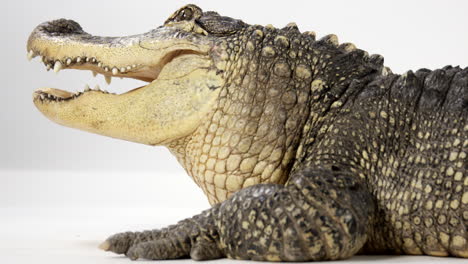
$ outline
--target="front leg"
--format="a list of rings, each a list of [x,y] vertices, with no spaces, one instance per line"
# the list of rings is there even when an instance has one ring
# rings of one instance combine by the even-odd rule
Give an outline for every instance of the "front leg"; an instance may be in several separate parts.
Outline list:
[[[253,186],[240,191],[224,202],[192,218],[182,221],[176,225],[159,231],[150,231],[139,233],[125,233],[111,237],[103,244],[105,249],[118,253],[126,253],[130,258],[165,259],[191,257],[198,260],[225,257],[236,259],[276,261],[301,261],[341,259],[350,257],[360,250],[365,242],[374,205],[370,194],[362,183],[352,175],[326,170],[304,170],[292,177],[290,182],[287,186],[269,184]]]

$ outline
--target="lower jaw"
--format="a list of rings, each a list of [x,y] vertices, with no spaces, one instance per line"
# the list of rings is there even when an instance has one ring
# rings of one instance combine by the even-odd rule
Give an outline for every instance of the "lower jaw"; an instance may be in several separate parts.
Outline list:
[[[34,91],[33,96],[33,100],[40,100],[45,101],[45,100],[58,102],[67,101],[75,99],[84,94],[92,91],[99,92],[104,94],[119,95],[123,95],[137,90],[145,87],[146,85],[131,89],[125,92],[119,94],[105,90],[102,90],[99,85],[95,85],[92,89],[89,85],[85,85],[84,90],[80,91],[74,92],[53,88],[41,88]]]

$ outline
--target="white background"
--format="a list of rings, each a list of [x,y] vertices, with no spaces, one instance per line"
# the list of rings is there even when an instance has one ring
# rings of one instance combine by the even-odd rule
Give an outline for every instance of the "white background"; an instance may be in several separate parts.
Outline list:
[[[164,147],[151,147],[99,136],[59,126],[49,121],[38,112],[32,103],[31,96],[34,89],[46,86],[71,90],[82,90],[85,84],[107,88],[102,76],[95,78],[89,72],[63,71],[58,75],[45,71],[45,67],[35,60],[29,63],[26,59],[26,40],[33,28],[41,22],[64,17],[78,21],[88,33],[105,36],[116,36],[142,33],[162,24],[167,17],[188,1],[116,1],[71,1],[47,0],[33,1],[15,0],[2,3],[0,52],[2,59],[1,68],[0,140],[0,263],[28,263],[32,260],[37,263],[77,263],[90,262],[129,263],[125,260],[94,249],[109,234],[125,230],[161,227],[193,214],[209,206],[203,194]],[[434,69],[450,64],[468,67],[468,1],[289,1],[191,1],[206,10],[215,10],[221,14],[241,19],[250,24],[272,24],[277,27],[283,27],[289,22],[295,21],[303,31],[310,30],[316,31],[318,37],[332,33],[337,34],[341,42],[351,42],[361,49],[384,55],[386,64],[395,72],[401,73],[407,70],[424,67]],[[356,257],[352,262],[370,262],[377,259],[381,262],[423,262],[442,259],[419,257]],[[114,79],[109,91],[122,92],[141,85],[139,81]],[[464,260],[450,258],[451,263]]]

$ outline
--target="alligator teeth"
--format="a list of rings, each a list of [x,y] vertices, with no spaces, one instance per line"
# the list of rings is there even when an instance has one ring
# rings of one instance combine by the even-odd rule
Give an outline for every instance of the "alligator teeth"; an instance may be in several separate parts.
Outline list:
[[[133,66],[128,66],[126,67],[127,71],[130,71],[132,67]]]
[[[98,67],[102,67],[102,63],[100,61],[98,64]]]
[[[49,64],[46,65],[46,69],[48,72],[51,68],[51,65]]]
[[[66,65],[70,65],[72,61],[69,57],[66,61]]]
[[[40,94],[41,101],[42,100],[46,99],[45,98],[44,94]]]
[[[31,49],[27,54],[27,58],[30,62],[34,56],[34,53]]]
[[[81,62],[81,57],[77,57],[76,60],[77,63]]]
[[[97,72],[93,71],[92,70],[93,77],[96,77],[97,76]]]
[[[84,91],[87,92],[91,90],[88,84],[86,84],[85,87]]]
[[[109,85],[111,84],[112,78],[111,76],[106,75],[105,78],[106,83]]]
[[[123,66],[120,70],[120,72],[124,73],[126,70],[125,66],[124,68]]]
[[[114,67],[112,70],[112,74],[115,75],[116,75],[120,72],[119,71],[118,69]]]
[[[104,66],[104,71],[108,72],[109,70],[110,69],[106,66],[105,68]]]
[[[60,61],[56,61],[53,68],[54,72],[57,73],[62,69],[62,63]]]
[[[87,59],[86,57],[86,62],[89,62],[90,60],[89,56]]]
[[[94,88],[94,90],[100,91],[98,90],[100,90],[100,86],[98,85],[97,84]]]

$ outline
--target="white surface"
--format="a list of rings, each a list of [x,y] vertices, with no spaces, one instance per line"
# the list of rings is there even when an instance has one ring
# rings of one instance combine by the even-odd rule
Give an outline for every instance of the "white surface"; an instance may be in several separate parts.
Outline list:
[[[152,173],[134,172],[101,172],[97,171],[83,172],[59,171],[36,171],[0,170],[0,207],[18,208],[29,207],[80,207],[84,208],[95,207],[119,208],[123,207],[136,208],[141,207],[194,208],[207,209],[209,205],[202,191],[185,173],[177,174],[165,172],[161,170]],[[181,184],[185,188],[180,188]]]

